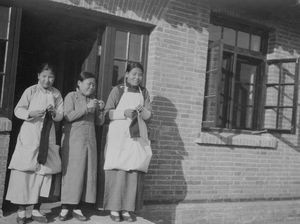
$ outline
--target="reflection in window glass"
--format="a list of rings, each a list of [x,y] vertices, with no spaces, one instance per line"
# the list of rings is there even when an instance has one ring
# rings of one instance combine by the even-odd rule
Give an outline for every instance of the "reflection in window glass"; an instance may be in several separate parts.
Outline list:
[[[4,40],[0,40],[0,72],[4,72],[5,57],[6,49],[6,41]]]
[[[256,35],[251,35],[251,50],[256,51],[260,51],[261,49],[261,37]]]
[[[0,39],[7,39],[7,34],[9,18],[9,8],[7,7],[0,6]]]
[[[140,56],[141,52],[142,40],[142,36],[140,35],[135,34],[131,34],[130,36],[129,47],[129,60],[132,61],[136,61],[140,62],[141,54]]]
[[[245,32],[238,31],[238,33],[237,46],[241,48],[248,49],[249,49],[249,45],[250,37],[249,33],[245,33]]]
[[[120,61],[115,60],[114,63],[113,69],[112,86],[118,85],[119,84],[123,82],[123,78],[125,74],[125,68],[126,62]]]
[[[223,33],[223,39],[224,43],[230,45],[234,46],[235,45],[236,31],[232,29],[228,28],[225,28],[224,26]]]
[[[127,33],[125,32],[120,31],[116,31],[116,35],[115,50],[115,58],[117,58],[126,59],[127,53]]]
[[[292,124],[292,115],[293,111],[292,108],[279,108],[278,115],[278,128],[281,129],[287,129],[287,130],[291,128]]]
[[[221,39],[221,35],[222,27],[213,25],[214,24],[210,24],[208,29],[209,35],[209,40],[214,41]]]
[[[267,129],[276,129],[276,122],[277,112],[277,108],[273,108],[271,109],[265,109],[264,120],[264,128]]]
[[[279,100],[279,105],[282,106],[293,106],[294,87],[294,85],[283,85],[281,89],[281,96]]]

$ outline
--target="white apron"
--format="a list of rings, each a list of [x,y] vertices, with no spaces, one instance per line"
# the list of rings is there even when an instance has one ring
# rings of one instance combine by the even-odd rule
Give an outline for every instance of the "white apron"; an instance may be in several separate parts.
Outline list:
[[[55,128],[53,123],[49,137],[49,147],[47,159],[45,165],[38,164],[37,159],[39,148],[40,139],[41,131],[43,124],[44,117],[26,120],[25,120],[22,125],[18,136],[16,146],[8,169],[13,169],[21,171],[32,171],[38,174],[42,175],[53,174],[61,172],[61,161],[59,153],[59,147],[56,143]],[[51,91],[46,90],[42,90],[38,87],[35,93],[31,97],[29,106],[28,111],[39,110],[45,110],[50,104],[55,106],[55,100],[53,95]]]
[[[136,170],[146,172],[148,171],[148,167],[152,156],[152,151],[150,146],[150,142],[148,138],[147,128],[145,123],[140,114],[138,114],[138,121],[140,133],[141,137],[135,138],[130,138],[129,127],[132,120],[129,118],[122,120],[112,120],[109,125],[109,128],[107,136],[107,142],[105,148],[105,157],[104,170],[118,169],[127,171],[132,170]],[[140,89],[139,88],[139,93],[128,92],[128,87],[126,87],[116,109],[117,110],[135,109],[139,104],[144,106],[144,99]]]

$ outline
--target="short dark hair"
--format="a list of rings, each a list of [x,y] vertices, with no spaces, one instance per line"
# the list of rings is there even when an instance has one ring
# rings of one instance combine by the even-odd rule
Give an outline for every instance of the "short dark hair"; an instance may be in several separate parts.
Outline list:
[[[142,72],[144,72],[144,69],[141,63],[137,62],[130,62],[127,64],[126,71],[126,72],[130,72],[132,69],[137,68],[141,69]]]
[[[42,63],[41,63],[37,70],[38,73],[42,73],[41,72],[49,70],[50,71],[55,75],[56,73],[56,69],[54,65],[50,63],[46,62]]]
[[[96,79],[96,77],[93,73],[86,71],[82,71],[79,75],[78,80],[80,81],[84,81],[86,79],[92,78]]]

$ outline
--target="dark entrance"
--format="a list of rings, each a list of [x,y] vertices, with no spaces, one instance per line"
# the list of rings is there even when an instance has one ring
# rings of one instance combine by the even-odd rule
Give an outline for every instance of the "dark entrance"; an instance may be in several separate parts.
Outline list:
[[[18,62],[16,80],[14,99],[14,106],[15,106],[26,88],[37,83],[37,67],[40,63],[49,61],[56,65],[57,69],[56,76],[56,80],[54,86],[59,89],[64,97],[70,91],[75,90],[77,77],[82,70],[90,71],[98,75],[100,63],[100,54],[101,38],[105,28],[94,21],[89,20],[58,13],[54,11],[46,11],[34,10],[27,8],[23,8],[22,14]],[[13,127],[11,135],[8,163],[9,162],[15,147],[17,137],[22,121],[13,116],[12,120]],[[57,142],[60,146],[61,128],[61,124],[56,124],[57,130]],[[6,179],[6,188],[9,175],[9,170]],[[7,201],[3,208],[8,208]]]

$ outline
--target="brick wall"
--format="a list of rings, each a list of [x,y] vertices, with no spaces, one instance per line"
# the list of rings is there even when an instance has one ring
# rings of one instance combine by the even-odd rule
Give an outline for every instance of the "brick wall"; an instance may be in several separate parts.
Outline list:
[[[151,134],[152,146],[154,155],[150,166],[149,175],[146,176],[146,184],[145,199],[148,201],[181,201],[181,200],[198,198],[200,193],[198,187],[201,182],[201,170],[199,170],[199,164],[197,147],[193,140],[198,136],[201,125],[203,93],[204,85],[208,36],[207,30],[209,15],[209,10],[205,1],[182,1],[176,0],[169,2],[162,16],[160,21],[150,36],[147,72],[147,87],[150,91],[153,98],[153,107],[154,115],[151,124]]]

